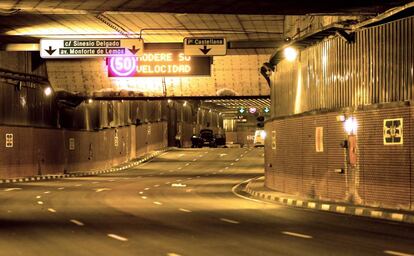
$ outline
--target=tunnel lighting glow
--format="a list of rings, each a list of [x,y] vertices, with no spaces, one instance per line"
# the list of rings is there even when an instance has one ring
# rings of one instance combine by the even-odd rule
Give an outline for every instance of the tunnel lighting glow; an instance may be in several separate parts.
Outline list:
[[[44,89],[44,93],[46,96],[50,96],[52,93],[52,88],[51,87],[47,87]]]
[[[183,104],[183,106],[187,106],[187,102],[186,100]]]
[[[170,99],[167,100],[168,103],[172,103],[172,100]]]
[[[356,119],[352,117],[348,118],[344,123],[344,128],[345,130],[349,135],[354,134],[356,133],[358,124],[357,123]]]
[[[93,99],[88,99],[88,103],[90,104],[93,103]]]
[[[285,58],[289,61],[294,61],[297,57],[298,53],[297,50],[292,47],[288,47],[284,49],[284,54]]]
[[[261,135],[260,133],[262,139],[265,139],[267,134],[266,133],[265,131],[261,131]]]
[[[112,73],[112,76],[121,77],[130,77],[135,75],[137,66],[137,58],[134,56],[118,56],[116,57],[112,57],[110,58],[109,67],[109,72]]]

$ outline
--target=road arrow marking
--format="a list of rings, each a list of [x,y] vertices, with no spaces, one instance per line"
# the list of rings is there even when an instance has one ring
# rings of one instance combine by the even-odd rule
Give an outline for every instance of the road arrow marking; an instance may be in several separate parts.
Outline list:
[[[205,44],[204,47],[201,49],[200,47],[200,51],[204,53],[203,54],[207,55],[206,54],[211,50],[211,48],[207,48],[207,47]]]
[[[50,47],[49,45],[49,49],[43,49],[50,55],[52,55],[56,50],[57,49],[52,49],[51,45]]]

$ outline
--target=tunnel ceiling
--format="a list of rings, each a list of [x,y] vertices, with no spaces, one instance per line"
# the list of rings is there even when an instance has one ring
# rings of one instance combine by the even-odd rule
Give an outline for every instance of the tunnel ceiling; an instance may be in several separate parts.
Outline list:
[[[238,109],[243,108],[247,109],[250,108],[255,108],[258,112],[262,113],[265,107],[270,107],[271,102],[269,98],[258,98],[254,99],[216,99],[206,100],[202,101],[202,105],[223,113],[226,117],[231,118],[236,117]]]
[[[202,0],[129,0],[90,0],[86,1],[72,0],[29,0],[25,1],[15,0],[2,0],[0,4],[0,8],[7,10],[21,10],[33,12],[55,12],[76,11],[85,11],[95,13],[100,13],[109,11],[116,12],[154,12],[177,13],[236,14],[267,14],[290,15],[302,15],[314,13],[348,13],[375,14],[395,6],[410,2],[394,0],[385,1],[363,0],[334,1],[328,0],[301,0],[289,1],[275,0],[271,1],[231,0],[212,0],[208,1]]]

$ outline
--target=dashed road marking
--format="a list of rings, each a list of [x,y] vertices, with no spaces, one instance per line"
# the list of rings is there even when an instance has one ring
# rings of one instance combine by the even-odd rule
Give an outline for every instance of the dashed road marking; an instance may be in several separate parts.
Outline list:
[[[22,188],[6,188],[8,189],[4,189],[4,191],[8,192],[13,191],[22,190]]]
[[[128,239],[124,237],[114,234],[107,234],[108,237],[124,242],[128,241]]]
[[[56,210],[52,208],[48,208],[48,211],[54,213],[56,213]]]
[[[180,254],[174,253],[167,253],[167,256],[182,256]]]
[[[308,235],[292,232],[284,231],[280,233],[287,235],[301,238],[310,239],[313,237]]]
[[[139,194],[143,194],[145,192],[141,191],[140,190]]]
[[[191,160],[194,162],[198,160],[196,159]]]
[[[179,208],[179,211],[185,212],[189,213],[193,211],[183,208]]]
[[[186,184],[177,183],[173,183],[172,185],[171,183],[171,187],[186,187]]]
[[[99,188],[94,190],[99,193],[100,192],[105,191],[109,191],[112,189],[106,188]]]
[[[145,196],[141,196],[141,198],[145,200],[146,199],[148,198]]]
[[[43,201],[37,201],[37,204],[42,205],[43,205]]]
[[[144,188],[145,191],[147,191],[151,189],[147,187],[148,188]]]
[[[414,254],[405,253],[396,251],[389,250],[385,250],[384,253],[389,255],[402,256],[414,256]]]
[[[171,182],[165,182],[166,186],[167,185],[171,184]]]
[[[159,205],[163,205],[161,204],[163,203],[156,201],[154,202],[152,203],[154,204]]]
[[[42,197],[39,195],[35,197],[37,198],[35,199],[40,199]]]
[[[84,223],[81,222],[75,219],[72,219],[69,221],[79,226],[84,226]]]
[[[152,187],[159,187],[161,185],[157,184]]]
[[[64,190],[64,187],[59,187],[58,190]]]
[[[98,184],[99,182],[100,181],[96,181],[92,182],[92,184]]]
[[[182,168],[183,167],[178,167],[177,170],[181,170]]]
[[[230,163],[230,166],[233,166],[234,164],[235,163]]]
[[[237,159],[235,159],[236,162],[240,160],[238,157]]]
[[[48,194],[52,192],[49,191],[45,191],[44,194]]]
[[[189,166],[190,164],[191,163],[186,163],[185,166]]]
[[[233,220],[225,218],[220,218],[221,221],[233,224],[239,224],[240,222]]]

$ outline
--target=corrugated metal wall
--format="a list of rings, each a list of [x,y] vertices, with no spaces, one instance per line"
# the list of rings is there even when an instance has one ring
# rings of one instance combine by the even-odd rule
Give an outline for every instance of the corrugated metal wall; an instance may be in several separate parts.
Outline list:
[[[414,160],[412,120],[414,109],[412,105],[414,85],[414,17],[409,17],[386,24],[356,31],[355,43],[350,44],[339,38],[331,38],[303,50],[296,62],[290,63],[284,60],[278,64],[272,79],[272,120],[266,123],[267,134],[276,133],[276,149],[272,149],[272,141],[267,141],[266,154],[266,185],[271,188],[294,194],[299,194],[314,198],[348,202],[365,205],[410,210],[414,210]],[[345,131],[343,122],[336,120],[338,115],[353,116],[357,123],[356,140],[356,165],[349,164],[348,150],[341,147],[341,142],[350,139]],[[402,118],[404,123],[403,129],[404,143],[397,145],[384,145],[384,119]],[[322,127],[324,150],[320,153],[316,148],[316,127]]]
[[[360,30],[356,32],[355,43],[350,44],[338,37],[333,38],[303,50],[296,62],[290,63],[285,60],[277,65],[277,69],[272,78],[272,113],[273,117],[285,116],[314,110],[327,109],[333,109],[370,104],[409,100],[413,100],[414,74],[414,16],[379,26]]]

